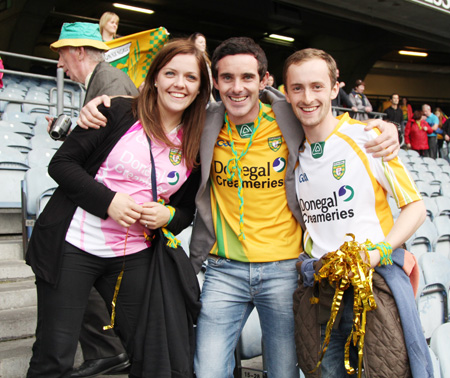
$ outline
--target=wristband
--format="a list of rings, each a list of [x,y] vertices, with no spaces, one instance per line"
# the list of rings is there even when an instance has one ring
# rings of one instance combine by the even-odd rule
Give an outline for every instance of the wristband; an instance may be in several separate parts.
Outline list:
[[[369,242],[365,244],[367,245],[366,246],[369,251],[375,249],[379,250],[381,259],[380,260],[380,266],[385,265],[391,265],[393,264],[392,255],[392,248],[390,244],[386,242],[382,242],[375,244],[375,245]]]

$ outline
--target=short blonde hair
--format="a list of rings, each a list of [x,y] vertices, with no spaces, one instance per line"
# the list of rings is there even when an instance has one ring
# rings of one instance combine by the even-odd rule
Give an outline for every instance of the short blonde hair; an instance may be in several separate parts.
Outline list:
[[[118,15],[112,12],[104,12],[101,17],[99,21],[100,34],[103,35],[103,30],[105,26],[109,21],[111,18],[115,18],[117,19],[117,23],[119,23],[119,19],[120,20]],[[116,34],[114,34],[113,38],[116,38]]]

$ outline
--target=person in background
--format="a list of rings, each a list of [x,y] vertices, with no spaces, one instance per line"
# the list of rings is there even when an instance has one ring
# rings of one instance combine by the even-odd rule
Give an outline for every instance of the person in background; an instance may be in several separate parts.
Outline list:
[[[272,88],[277,88],[276,83],[276,81],[274,75],[269,73],[269,75],[267,81],[267,86],[274,87]]]
[[[410,119],[411,119],[413,115],[413,111],[411,106],[408,102],[408,101],[407,97],[403,97],[401,101],[401,105],[400,108],[402,109],[403,115],[403,120],[405,123]]]
[[[442,157],[446,160],[450,162],[449,154],[450,136],[450,118],[448,118],[444,123],[442,127],[443,132],[444,142],[442,150]]]
[[[117,33],[118,28],[119,24],[119,16],[112,12],[104,12],[99,21],[99,26],[103,41],[107,42],[112,40],[118,38]]]
[[[353,89],[350,94],[350,101],[352,102],[352,106],[355,107],[359,111],[364,113],[355,113],[354,118],[355,119],[362,121],[369,119],[368,113],[372,112],[373,110],[372,106],[369,101],[367,97],[364,93],[365,85],[364,81],[360,80],[357,80]]]
[[[339,91],[337,96],[332,102],[332,106],[335,107],[343,107],[350,108],[354,111],[357,111],[357,109],[353,104],[350,99],[348,94],[346,93],[344,89],[345,85],[345,82],[340,81],[342,82],[339,82]],[[341,110],[333,110],[333,115],[338,115],[343,113],[343,111]],[[337,70],[337,76],[339,79],[339,70]]]
[[[138,92],[134,84],[127,74],[103,61],[103,52],[109,48],[102,40],[98,23],[63,23],[59,39],[50,46],[53,51],[57,51],[59,55],[58,66],[73,80],[86,86],[85,104],[93,98],[100,95],[124,95],[137,96]],[[80,343],[83,354],[84,361],[76,370],[71,373],[72,378],[90,377],[98,373],[120,371],[129,365],[127,354],[120,340],[115,334],[114,330],[103,331],[102,327],[108,322],[109,315],[103,299],[93,287],[87,306],[80,334]]]
[[[206,61],[212,89],[210,99],[211,102],[215,102],[216,100],[220,100],[220,96],[215,91],[212,85],[211,62],[209,55],[207,51],[207,47],[206,38],[203,34],[199,32],[195,32],[188,37],[189,40],[194,43],[194,44],[202,53]]]
[[[399,94],[395,93],[391,95],[390,100],[391,106],[385,109],[384,112],[387,114],[384,118],[385,120],[395,124],[397,127],[399,135],[399,139],[401,138],[403,126],[403,111],[400,109],[399,104]]]
[[[437,130],[436,129],[437,139],[437,156],[443,158],[444,156],[443,148],[444,140],[444,136],[443,125],[446,121],[448,117],[446,116],[440,107],[436,107],[434,114],[438,117],[439,122],[439,126]]]
[[[384,119],[395,124],[400,128],[403,120],[403,111],[400,109],[399,104],[399,94],[395,93],[391,95],[390,100],[391,106],[385,109],[384,112],[386,113],[386,117]]]
[[[408,149],[412,149],[418,152],[422,156],[427,156],[429,147],[428,142],[428,134],[432,133],[432,130],[428,123],[423,119],[421,110],[415,110],[411,119],[407,123],[405,127],[404,135],[405,139],[405,144]]]
[[[38,297],[38,318],[35,341],[27,377],[61,378],[70,376],[85,308],[91,288],[95,286],[107,304],[109,311],[115,310],[115,328],[126,346],[129,357],[133,358],[135,331],[144,297],[152,252],[151,243],[154,230],[163,227],[176,235],[191,223],[195,212],[194,196],[198,186],[199,173],[197,159],[210,89],[206,64],[201,54],[190,41],[178,40],[166,44],[157,54],[149,70],[142,92],[135,98],[114,97],[110,107],[100,109],[110,126],[99,130],[75,128],[53,157],[49,167],[49,173],[59,185],[37,221],[30,240],[26,259],[35,274]],[[158,202],[153,202],[150,150],[154,156]],[[183,373],[192,370],[192,361],[184,353],[188,348],[176,350],[186,358]],[[132,377],[145,376],[136,365],[131,368]],[[112,317],[105,325],[114,324]],[[168,269],[167,275],[177,274]],[[186,299],[181,297],[183,305]]]
[[[0,89],[3,88],[3,81],[2,79],[4,74],[2,73],[4,72],[0,72]],[[3,61],[2,60],[0,56],[0,69],[4,69]]]
[[[423,118],[429,125],[432,131],[431,133],[428,133],[428,151],[426,156],[436,159],[437,157],[437,131],[439,127],[439,120],[437,116],[433,112],[432,114],[431,106],[425,103],[422,107]]]

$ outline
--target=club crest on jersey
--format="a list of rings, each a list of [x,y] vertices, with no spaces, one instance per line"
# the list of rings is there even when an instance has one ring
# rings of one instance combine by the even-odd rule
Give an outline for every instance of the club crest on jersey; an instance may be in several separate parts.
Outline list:
[[[311,146],[311,153],[313,158],[316,159],[320,158],[323,154],[324,152],[324,148],[325,142],[318,142],[316,143],[312,143]]]
[[[282,137],[280,136],[276,136],[278,137],[272,137],[268,138],[268,144],[269,146],[272,151],[276,152],[281,148],[282,142]]]
[[[253,123],[248,124],[236,125],[236,127],[238,131],[240,137],[244,139],[245,138],[250,138],[253,132]]]
[[[181,162],[181,151],[178,149],[172,148],[170,149],[169,158],[170,162],[175,166],[180,164]]]
[[[341,160],[333,163],[333,175],[335,179],[339,180],[344,176],[346,169],[346,167],[345,160]]]

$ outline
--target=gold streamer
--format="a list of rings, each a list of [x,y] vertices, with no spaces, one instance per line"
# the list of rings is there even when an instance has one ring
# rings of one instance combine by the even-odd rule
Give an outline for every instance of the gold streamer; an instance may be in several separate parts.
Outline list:
[[[374,297],[372,285],[373,271],[370,265],[370,258],[365,244],[360,244],[355,241],[355,236],[349,233],[345,235],[352,237],[352,241],[346,242],[337,250],[324,256],[323,259],[324,264],[315,277],[315,281],[319,283],[326,278],[331,285],[336,287],[331,308],[331,315],[326,327],[326,331],[324,340],[320,354],[319,361],[314,369],[311,373],[317,370],[321,363],[328,347],[333,327],[342,302],[344,292],[351,284],[354,289],[354,294],[353,313],[354,313],[352,330],[347,340],[345,347],[345,358],[344,363],[348,374],[354,374],[355,370],[350,364],[350,344],[358,345],[358,378],[361,377],[362,369],[364,342],[366,319],[366,312],[377,308]],[[359,252],[364,251],[368,262],[365,263]],[[310,299],[312,304],[318,303],[319,299],[315,297]]]
[[[116,311],[115,309],[116,307],[117,299],[124,271],[125,261],[125,257],[127,240],[128,236],[129,228],[127,228],[127,231],[124,244],[124,258],[122,266],[121,272],[120,272],[116,282],[115,289],[112,302],[111,322],[110,325],[107,325],[103,327],[104,332],[105,331],[114,328]]]

